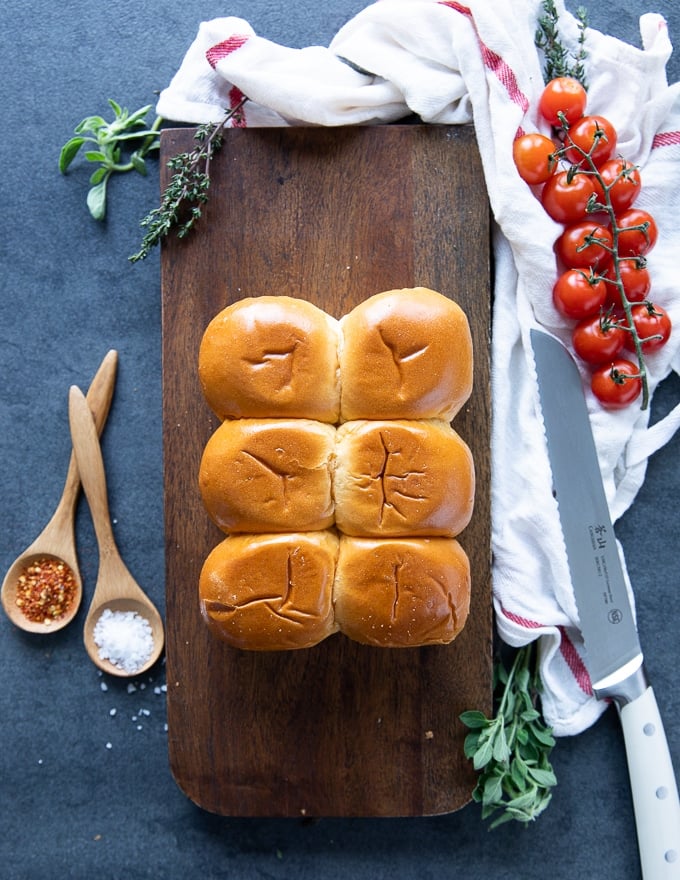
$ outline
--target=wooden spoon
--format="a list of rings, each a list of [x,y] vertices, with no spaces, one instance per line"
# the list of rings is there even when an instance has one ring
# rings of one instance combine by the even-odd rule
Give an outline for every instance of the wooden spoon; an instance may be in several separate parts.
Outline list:
[[[110,674],[123,677],[141,674],[153,665],[161,654],[164,644],[164,632],[162,620],[155,606],[134,579],[123,562],[116,544],[110,518],[103,458],[94,421],[81,390],[76,386],[72,386],[69,393],[69,416],[73,446],[84,491],[90,508],[99,550],[99,569],[95,590],[84,625],[84,642],[88,654],[97,667]],[[106,608],[114,612],[134,612],[149,623],[154,644],[150,654],[144,663],[131,670],[100,656],[100,650],[95,640],[95,626]]]
[[[53,633],[63,628],[73,619],[81,603],[82,585],[76,549],[74,521],[76,505],[81,483],[76,462],[75,455],[71,453],[67,474],[61,498],[52,517],[41,533],[28,548],[22,552],[9,568],[1,588],[2,605],[9,619],[18,627],[32,633]],[[16,604],[19,577],[25,568],[43,558],[63,562],[71,568],[76,585],[75,595],[67,612],[60,618],[46,622],[30,621]],[[118,357],[116,350],[111,350],[105,356],[88,390],[87,403],[93,415],[97,432],[101,433],[109,411],[115,385]]]

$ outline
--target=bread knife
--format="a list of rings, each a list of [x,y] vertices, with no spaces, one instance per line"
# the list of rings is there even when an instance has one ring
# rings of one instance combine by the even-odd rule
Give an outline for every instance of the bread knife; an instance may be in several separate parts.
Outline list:
[[[663,725],[653,689],[649,682],[609,512],[580,374],[571,355],[560,341],[543,331],[530,330],[537,374],[539,395],[560,522],[565,542],[569,570],[585,647],[584,663],[589,673],[595,698],[614,701],[621,721],[630,779],[643,880],[677,880],[680,876],[680,803],[675,775]]]

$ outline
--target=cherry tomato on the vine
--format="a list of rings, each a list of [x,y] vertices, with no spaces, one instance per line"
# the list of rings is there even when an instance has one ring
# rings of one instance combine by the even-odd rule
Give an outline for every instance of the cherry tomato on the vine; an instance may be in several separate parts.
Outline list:
[[[643,257],[632,257],[619,260],[618,266],[619,276],[624,289],[625,296],[629,302],[641,302],[647,298],[651,288],[651,281],[650,274]],[[612,266],[607,273],[607,278],[612,279],[607,284],[608,291],[607,298],[607,304],[617,307],[622,307],[620,292],[618,285],[614,283],[616,279],[615,272]]]
[[[541,200],[543,207],[550,217],[557,222],[564,224],[569,224],[584,219],[588,214],[587,207],[596,190],[593,177],[583,173],[572,174],[567,171],[558,171],[548,179],[541,193]]]
[[[576,353],[582,360],[591,365],[596,366],[611,362],[622,350],[626,341],[627,331],[614,321],[610,320],[606,315],[596,315],[584,319],[577,324],[572,333],[572,342]]]
[[[592,268],[596,269],[604,265],[610,260],[613,244],[611,233],[607,227],[592,221],[584,220],[566,227],[555,243],[555,252],[566,268]]]
[[[556,308],[563,316],[571,319],[578,320],[597,314],[604,305],[607,297],[607,291],[606,282],[592,273],[572,268],[560,275],[553,288],[553,301]]]
[[[591,378],[591,387],[594,394],[605,407],[613,409],[623,408],[630,404],[638,398],[642,390],[642,383],[638,371],[638,366],[625,358],[617,357],[613,361],[596,368]]]
[[[671,334],[672,326],[671,320],[664,308],[653,304],[645,302],[634,306],[631,311],[634,325],[641,342],[641,347],[644,354],[655,351],[662,347],[668,340]],[[632,334],[627,333],[626,345],[631,351],[635,348]]]
[[[603,163],[598,170],[603,183],[608,189],[611,206],[615,213],[619,213],[629,208],[638,196],[641,188],[641,176],[638,167],[633,165],[623,158],[619,157],[610,159]],[[600,199],[604,205],[604,192],[598,180],[595,185],[600,194]]]
[[[556,148],[552,140],[544,135],[537,133],[529,133],[516,138],[513,144],[513,157],[518,173],[523,180],[530,185],[538,185],[543,183],[551,177],[556,165],[556,160],[554,156]]]
[[[621,257],[632,257],[647,254],[654,246],[658,238],[658,227],[653,217],[648,212],[638,208],[631,208],[616,216],[616,223],[619,228],[618,239],[618,252]]]
[[[562,126],[560,115],[562,113],[570,126],[583,116],[586,107],[587,95],[583,86],[575,78],[563,76],[553,79],[546,85],[539,99],[538,109],[543,118],[553,126]]]
[[[611,158],[616,149],[617,141],[617,133],[611,122],[604,117],[599,116],[584,116],[569,128],[565,139],[566,157],[572,164],[588,166],[585,156],[589,155],[595,165],[599,166]]]

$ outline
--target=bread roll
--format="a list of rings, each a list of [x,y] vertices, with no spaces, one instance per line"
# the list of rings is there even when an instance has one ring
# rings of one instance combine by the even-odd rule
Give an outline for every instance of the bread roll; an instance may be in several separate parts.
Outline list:
[[[253,532],[311,531],[327,528],[334,522],[334,506],[331,487],[331,461],[335,438],[335,427],[323,423],[304,419],[239,419],[223,422],[210,438],[204,449],[199,470],[199,488],[208,514],[218,527],[226,533]]]
[[[360,643],[381,647],[413,647],[450,643],[461,631],[469,614],[470,596],[470,570],[468,558],[456,539],[441,538],[419,539],[370,539],[341,536],[334,590],[335,616],[337,624],[345,635]]]
[[[342,533],[357,536],[456,536],[468,525],[473,511],[475,484],[473,459],[469,448],[448,423],[438,420],[392,420],[380,421],[363,420],[347,422],[338,429],[333,474],[333,487],[336,509],[336,524]]]
[[[338,551],[338,538],[331,532],[324,531],[305,534],[299,533],[232,536],[227,538],[210,552],[202,568],[199,583],[199,597],[201,613],[211,631],[233,647],[257,651],[291,650],[311,647],[337,631],[332,607],[332,588]]]
[[[334,423],[338,421],[340,396],[338,354],[339,326],[336,320],[310,302],[286,296],[262,296],[239,300],[216,315],[205,330],[199,352],[198,370],[203,393],[208,404],[219,418],[299,417]]]
[[[450,421],[470,395],[472,389],[473,359],[471,333],[465,313],[455,302],[434,291],[421,287],[380,293],[364,301],[340,320],[342,337],[340,363],[342,381],[341,398],[341,420],[437,418]]]

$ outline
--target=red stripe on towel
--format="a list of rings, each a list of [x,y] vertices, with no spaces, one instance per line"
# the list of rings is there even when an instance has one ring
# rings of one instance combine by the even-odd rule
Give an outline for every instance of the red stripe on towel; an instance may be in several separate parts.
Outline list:
[[[227,39],[210,48],[206,53],[206,58],[210,65],[214,69],[219,61],[226,57],[245,44],[250,37],[247,35],[234,34]]]
[[[244,107],[239,105],[245,98],[243,92],[234,85],[229,92],[230,109],[234,111],[230,120],[232,128],[243,128],[247,127],[247,122]]]
[[[538,622],[526,618],[517,614],[516,614],[501,606],[502,613],[506,618],[523,627],[529,629],[534,629],[543,628],[544,625]]]
[[[526,112],[529,107],[529,101],[520,88],[514,73],[501,56],[492,50],[482,42],[478,34],[478,40],[485,66],[494,73],[499,81],[505,88],[512,101]],[[474,23],[471,9],[453,0],[439,0],[440,5],[445,6],[469,18]]]
[[[680,131],[673,131],[667,132],[658,133],[654,136],[652,144],[652,149],[660,147],[679,145],[680,143]]]
[[[592,685],[590,677],[584,664],[574,645],[567,634],[566,629],[560,626],[559,629],[561,637],[560,646],[560,650],[565,661],[582,691],[589,696],[593,695]]]
[[[472,16],[472,12],[470,8],[459,3],[454,0],[440,0],[440,5],[446,6],[471,18]]]
[[[589,696],[593,696],[592,684],[589,674],[575,646],[567,634],[565,627],[558,627],[560,634],[560,651],[567,666],[573,675],[576,682],[582,691]],[[527,629],[534,629],[543,628],[543,624],[514,613],[501,606],[502,614],[511,621]]]

